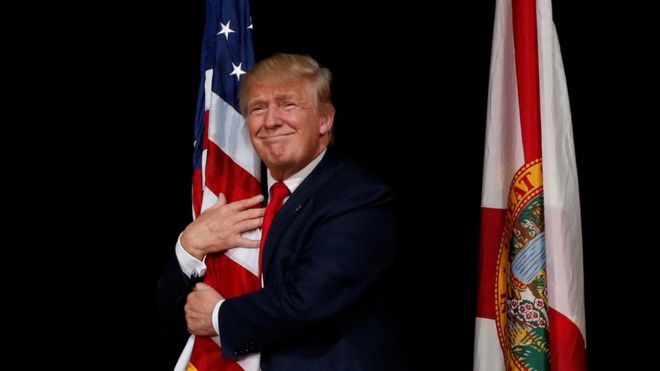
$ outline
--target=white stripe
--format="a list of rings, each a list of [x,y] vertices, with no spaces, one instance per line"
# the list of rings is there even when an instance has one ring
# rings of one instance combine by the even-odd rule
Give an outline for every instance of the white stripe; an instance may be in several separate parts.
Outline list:
[[[188,363],[189,363],[193,347],[195,335],[191,335],[187,341],[187,342],[174,368],[174,371],[186,371]]]
[[[205,148],[202,152],[201,174],[202,178],[201,180],[202,192],[202,204],[200,212],[203,212],[207,207],[204,206],[204,201],[206,197],[207,190],[206,185],[206,168],[208,151]]]
[[[226,255],[235,262],[256,276],[259,277],[259,248],[250,248],[240,247],[238,248],[231,249],[225,252]],[[261,228],[256,230],[250,231],[242,234],[243,238],[259,241],[261,236]]]
[[[206,112],[210,109],[211,101],[212,89],[211,91],[212,85],[213,70],[211,69],[205,71],[204,89],[205,107]]]
[[[539,40],[540,88],[543,160],[547,271],[548,277],[548,295],[549,305],[569,318],[577,325],[586,341],[584,305],[582,243],[578,183],[571,118],[567,88],[560,49],[553,21],[551,4],[549,0],[539,0],[537,8]]]
[[[259,179],[260,161],[253,148],[250,140],[245,120],[241,114],[216,94],[212,94],[211,99],[211,105],[209,113],[209,140],[214,143],[237,164],[257,179]]]
[[[202,212],[217,203],[218,198],[208,187],[204,186],[203,191],[203,195],[201,209]]]
[[[488,107],[482,195],[482,206],[492,208],[507,209],[507,202],[508,190],[513,177],[524,161],[518,105],[512,23],[510,1],[497,0],[490,71]]]
[[[246,356],[242,357],[237,360],[237,362],[244,370],[249,371],[259,371],[260,369],[260,353],[256,353]]]
[[[192,352],[195,336],[196,335],[191,335],[188,340],[174,368],[174,371],[186,371]],[[257,353],[246,356],[237,359],[237,363],[246,371],[260,371],[260,353]],[[219,336],[212,337],[214,341],[220,347]]]
[[[238,112],[233,107],[212,91],[212,84],[213,70],[207,70],[205,74],[205,109],[209,111],[209,115],[208,136],[210,141],[214,143],[237,164],[257,179],[260,180],[260,161],[252,147],[244,117]]]
[[[473,371],[505,371],[503,355],[498,338],[495,320],[477,317],[475,324],[475,344],[473,366]]]

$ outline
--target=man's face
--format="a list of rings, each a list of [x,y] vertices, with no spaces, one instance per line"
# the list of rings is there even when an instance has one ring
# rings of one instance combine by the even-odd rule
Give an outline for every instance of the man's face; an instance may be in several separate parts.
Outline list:
[[[251,88],[248,98],[246,116],[251,140],[256,151],[277,180],[282,180],[294,174],[314,159],[327,145],[334,114],[330,112],[323,114],[319,112],[317,99],[310,83],[306,79],[278,84],[257,84]]]

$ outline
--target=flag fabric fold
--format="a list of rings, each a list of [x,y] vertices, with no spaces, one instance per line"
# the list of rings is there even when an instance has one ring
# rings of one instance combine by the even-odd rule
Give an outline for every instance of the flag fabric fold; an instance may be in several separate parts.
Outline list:
[[[577,371],[586,369],[586,350],[581,227],[577,176],[569,101],[562,60],[552,16],[551,0],[497,0],[492,49],[482,195],[479,285],[475,331],[474,370],[530,370]]]
[[[251,34],[252,27],[248,0],[206,0],[206,15],[201,56],[201,79],[197,105],[193,162],[193,212],[194,218],[217,201],[220,193],[224,194],[230,202],[250,197],[260,193],[260,160],[251,146],[245,120],[240,113],[238,102],[238,88],[243,75],[254,63]],[[237,248],[221,254],[207,255],[205,262],[207,269],[203,282],[215,288],[224,298],[230,298],[258,290],[261,286],[258,269],[259,249]],[[199,337],[191,336],[174,370],[243,370],[254,371],[259,370],[259,354],[254,354],[237,361],[222,359],[219,338]],[[258,238],[258,234],[250,238]]]

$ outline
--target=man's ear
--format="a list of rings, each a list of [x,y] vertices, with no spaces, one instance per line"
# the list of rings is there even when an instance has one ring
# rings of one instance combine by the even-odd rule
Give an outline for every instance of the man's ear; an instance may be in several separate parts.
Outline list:
[[[333,125],[335,112],[334,107],[330,106],[321,116],[321,118],[319,132],[320,135],[324,135],[331,132]]]

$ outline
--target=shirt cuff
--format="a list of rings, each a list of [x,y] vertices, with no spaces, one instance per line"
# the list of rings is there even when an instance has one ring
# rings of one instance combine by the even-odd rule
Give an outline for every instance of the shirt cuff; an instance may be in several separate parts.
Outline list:
[[[212,315],[212,323],[213,327],[216,332],[216,333],[219,338],[219,313],[220,307],[225,300],[226,299],[221,299],[215,306]]]
[[[176,242],[175,252],[180,266],[184,274],[189,277],[194,278],[201,277],[206,273],[205,256],[202,261],[199,260],[190,254],[185,250],[181,244],[181,237],[180,235]]]

